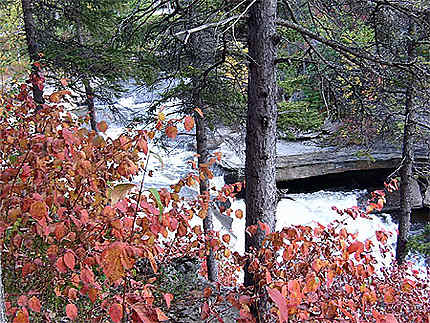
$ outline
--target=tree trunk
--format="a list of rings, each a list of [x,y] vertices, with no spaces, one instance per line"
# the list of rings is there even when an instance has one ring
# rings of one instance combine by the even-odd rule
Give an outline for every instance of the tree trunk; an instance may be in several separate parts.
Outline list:
[[[411,70],[411,75],[408,76],[405,104],[405,119],[403,137],[402,164],[400,171],[400,177],[401,181],[400,190],[400,212],[397,243],[396,250],[396,259],[399,264],[403,263],[408,253],[407,248],[410,226],[410,220],[412,208],[411,180],[413,179],[414,146],[416,127],[416,108],[414,105],[414,74]],[[415,50],[415,44],[413,40],[414,26],[414,22],[411,18],[409,25],[407,45],[407,53],[409,62],[416,57]]]
[[[86,102],[89,112],[91,129],[97,132],[97,126],[95,110],[94,99],[94,93],[93,89],[90,84],[89,80],[86,78],[84,78],[83,83],[85,88],[86,96]]]
[[[89,113],[91,129],[96,132],[97,132],[97,127],[95,111],[94,98],[94,91],[92,87],[91,86],[89,78],[85,75],[84,74],[82,82],[84,86],[86,96],[86,100],[85,101],[87,105]],[[79,45],[83,45],[85,40],[82,34],[80,21],[78,21],[77,24],[77,30],[76,28],[77,37],[79,44]]]
[[[199,166],[208,162],[208,149],[207,128],[205,118],[195,113],[196,125],[196,140],[197,144],[198,164]],[[206,257],[206,261],[209,281],[217,281],[218,272],[218,268],[213,249],[209,247],[208,253]],[[208,212],[207,216],[203,221],[203,226],[206,237],[209,237],[214,229],[212,213]],[[205,179],[200,179],[200,183],[199,187],[201,195],[209,194],[209,181],[207,177],[203,178]]]
[[[277,0],[259,0],[251,8],[248,23],[248,47],[250,59],[248,82],[248,100],[245,173],[246,177],[246,227],[257,225],[259,221],[268,225],[271,230],[275,230],[277,198],[275,177],[276,167],[276,134],[277,108],[276,104],[277,88],[275,70],[275,63],[276,51],[274,41],[276,33],[275,25]],[[259,228],[256,234],[252,236],[246,234],[245,243],[245,251],[249,253],[260,250],[266,233]],[[254,312],[258,321],[263,322],[265,318],[259,316],[267,311],[267,296],[263,296]],[[255,286],[257,292],[258,282],[253,274],[248,271],[248,263],[245,267],[245,286]]]
[[[33,97],[35,101],[39,108],[45,103],[43,96],[43,89],[39,88],[35,83],[34,80],[42,77],[40,66],[37,62],[39,61],[39,46],[37,41],[36,28],[33,17],[32,0],[22,0],[22,6],[24,23],[27,45],[29,55],[32,65],[31,79],[33,82]]]
[[[5,303],[5,298],[4,289],[2,281],[2,258],[1,260],[2,255],[2,251],[0,248],[0,323],[4,323],[8,322],[6,314]]]
[[[201,94],[202,90],[205,85],[202,79],[201,71],[214,63],[216,50],[215,46],[216,42],[212,35],[212,30],[209,29],[191,34],[189,39],[190,65],[196,69],[195,74],[191,77],[192,83],[191,103],[193,108],[198,107],[205,113],[205,104]],[[202,117],[197,113],[194,113],[196,124],[196,139],[198,159],[198,165],[207,164],[209,153],[208,149],[207,126],[207,121],[206,116]],[[208,253],[206,257],[206,261],[209,281],[217,281],[218,275],[218,265],[212,248],[208,245]],[[213,212],[208,212],[203,222],[203,229],[206,237],[210,239],[212,233],[214,229],[213,222]],[[207,194],[209,197],[209,181],[206,177],[200,180],[199,190],[201,195]],[[191,26],[197,23],[196,18],[200,16],[197,8],[192,8],[189,13],[188,19]]]

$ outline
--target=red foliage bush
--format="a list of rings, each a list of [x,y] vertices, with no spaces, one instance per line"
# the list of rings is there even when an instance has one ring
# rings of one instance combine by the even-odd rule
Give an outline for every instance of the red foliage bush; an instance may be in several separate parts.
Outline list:
[[[37,113],[27,85],[23,85],[18,96],[2,98],[0,124],[0,186],[1,204],[0,233],[3,244],[2,259],[8,314],[12,322],[57,322],[66,315],[70,320],[98,322],[108,319],[118,323],[124,318],[130,322],[157,322],[169,319],[162,310],[174,305],[172,295],[156,289],[159,267],[169,262],[170,258],[190,255],[203,260],[209,248],[214,249],[223,268],[220,282],[237,288],[224,295],[206,288],[204,295],[208,299],[202,308],[202,319],[221,318],[216,305],[226,301],[239,310],[238,322],[252,322],[251,308],[259,300],[264,300],[271,313],[259,321],[304,322],[430,322],[429,279],[420,277],[417,271],[393,266],[376,270],[371,241],[356,242],[356,236],[347,232],[341,220],[326,226],[297,226],[285,228],[279,232],[268,232],[266,224],[247,228],[247,235],[259,230],[266,230],[267,237],[261,249],[245,256],[233,253],[226,247],[230,239],[214,231],[205,238],[199,225],[191,228],[190,219],[194,216],[207,217],[209,196],[199,196],[193,201],[186,201],[179,194],[183,185],[190,185],[211,174],[206,164],[203,169],[194,171],[167,190],[144,190],[144,179],[136,190],[129,184],[119,184],[145,172],[149,145],[156,131],[165,131],[170,138],[176,136],[175,123],[183,122],[188,131],[195,124],[191,118],[166,121],[164,114],[159,114],[155,130],[132,131],[113,140],[85,128],[70,114],[57,105],[44,105]],[[237,283],[237,269],[242,268],[247,260],[258,284],[253,288],[245,288]],[[143,259],[150,264],[152,275],[140,275],[136,269],[136,262]],[[233,196],[241,184],[225,187],[218,197]],[[385,232],[378,232],[378,238],[384,245],[387,237]],[[380,200],[369,205],[368,212],[381,206]],[[357,208],[345,212],[353,217],[361,215]],[[49,96],[57,103],[65,91]],[[106,131],[107,124],[101,123],[97,129]],[[235,215],[241,219],[244,213],[237,211]]]

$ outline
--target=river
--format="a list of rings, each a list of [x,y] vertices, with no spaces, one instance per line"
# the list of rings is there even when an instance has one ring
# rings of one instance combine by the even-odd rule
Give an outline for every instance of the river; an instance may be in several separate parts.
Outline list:
[[[277,210],[277,229],[290,225],[313,225],[317,222],[326,225],[339,217],[332,207],[334,206],[341,210],[357,205],[358,198],[366,192],[362,190],[350,190],[348,191],[319,191],[308,193],[293,194],[289,195],[292,199],[283,199],[279,202]],[[160,188],[167,187],[177,182],[179,178],[188,174],[191,170],[190,166],[186,161],[195,159],[194,137],[185,135],[179,135],[176,140],[164,140],[160,145],[153,145],[150,149],[156,154],[151,154],[148,169],[153,171],[153,177],[145,177],[145,188]],[[358,240],[372,239],[377,246],[375,232],[379,230],[385,230],[393,233],[388,242],[391,247],[391,253],[387,258],[375,253],[380,262],[390,262],[394,255],[397,226],[389,214],[373,215],[371,220],[362,218],[348,220],[347,230],[352,233],[358,232]],[[116,108],[130,121],[144,109],[157,97],[143,90],[131,92],[119,100]],[[116,137],[125,130],[124,123],[115,119],[112,113],[108,112],[107,106],[98,104],[97,109],[97,119],[109,122],[109,128],[106,134],[110,137]],[[233,250],[243,252],[244,246],[245,217],[240,220],[235,217],[232,224],[232,238],[229,244]],[[224,185],[223,174],[220,168],[216,168],[215,176],[211,183],[219,189]],[[243,200],[238,199],[232,202],[232,210],[242,209],[245,213],[245,204]],[[226,228],[215,217],[215,228],[223,232],[227,232]],[[420,267],[424,266],[423,258],[411,259]],[[136,184],[140,182],[142,176],[138,176],[133,180]],[[187,194],[192,195],[198,192],[191,189]],[[289,149],[288,145],[283,145],[280,149]],[[316,147],[302,147],[307,151]],[[297,142],[290,145],[297,149]]]

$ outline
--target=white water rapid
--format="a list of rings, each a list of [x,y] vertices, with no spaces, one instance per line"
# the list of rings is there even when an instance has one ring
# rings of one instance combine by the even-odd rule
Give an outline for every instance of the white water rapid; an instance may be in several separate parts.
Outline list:
[[[356,190],[344,192],[320,191],[311,193],[293,194],[289,196],[295,200],[283,199],[279,202],[277,210],[277,229],[290,225],[313,225],[317,222],[326,225],[339,217],[331,207],[335,206],[339,209],[349,208],[356,205],[358,197],[364,192]],[[164,142],[164,147],[153,146],[149,149],[156,153],[157,157],[151,155],[148,169],[153,171],[153,177],[145,177],[145,188],[159,188],[168,187],[177,182],[179,178],[191,172],[191,167],[186,161],[195,159],[194,140],[193,136],[179,135],[176,141]],[[392,220],[390,215],[374,215],[372,220],[360,218],[355,220],[349,219],[347,229],[351,233],[358,232],[358,239],[362,241],[371,238],[377,246],[375,234],[377,230],[391,231],[393,234],[388,241],[394,256],[397,226]],[[154,97],[148,95],[144,92],[131,94],[119,100],[117,109],[125,109],[127,115],[132,118],[134,113],[146,108]],[[240,220],[233,216],[232,233],[238,238],[232,237],[230,244],[232,250],[244,252],[244,244],[245,216]],[[116,137],[126,130],[121,124],[113,120],[106,106],[97,105],[97,119],[108,121],[109,125],[107,136]],[[211,184],[219,189],[225,184],[221,172],[215,176]],[[245,212],[245,205],[243,200],[237,200],[232,203],[233,215],[235,210],[241,209]],[[217,230],[228,233],[221,223],[215,217],[215,225]],[[391,255],[383,260],[381,255],[376,255],[381,262],[386,263],[392,259]],[[138,176],[133,180],[136,184],[140,182],[142,176]],[[197,194],[191,190],[188,194]],[[200,221],[199,217],[196,221]]]

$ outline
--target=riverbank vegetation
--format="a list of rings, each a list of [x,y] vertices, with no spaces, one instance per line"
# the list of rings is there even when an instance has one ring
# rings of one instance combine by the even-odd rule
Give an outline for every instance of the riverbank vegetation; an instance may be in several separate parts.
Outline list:
[[[428,71],[429,8],[420,2],[308,1],[281,2],[265,0],[237,2],[208,0],[186,1],[51,1],[7,0],[0,2],[3,21],[10,12],[10,24],[3,24],[0,37],[12,44],[2,45],[2,72],[28,61],[30,76],[26,83],[18,84],[9,72],[1,93],[0,125],[1,263],[0,321],[17,322],[154,322],[179,320],[174,310],[190,294],[200,299],[200,321],[278,322],[430,322],[430,275],[407,262],[411,210],[411,182],[415,177],[428,178],[427,165],[414,163],[415,149],[426,149],[428,130]],[[385,191],[374,191],[366,209],[335,210],[340,219],[328,225],[293,226],[275,230],[278,195],[275,179],[277,134],[281,132],[292,138],[297,130],[318,131],[326,119],[340,124],[330,140],[358,144],[365,149],[380,141],[401,142],[402,161],[386,182],[387,192],[400,188],[401,211],[395,261],[390,260],[389,232],[377,231],[377,242],[357,240],[357,235],[346,231],[347,218],[369,217],[385,203]],[[153,146],[161,136],[174,140],[180,130],[195,135],[197,158],[190,173],[173,185],[159,190],[145,187],[148,160]],[[245,183],[235,183],[213,193],[209,185],[213,167],[223,155],[209,153],[207,131],[221,123],[246,127],[246,158]],[[96,100],[112,100],[130,79],[150,90],[166,83],[157,101],[125,123],[126,132],[113,139],[105,135],[109,125],[95,116]],[[215,231],[211,211],[214,199],[221,203],[245,190],[246,210],[222,210],[227,217],[246,218],[244,254],[229,249],[230,235]],[[80,118],[63,109],[62,104],[74,96],[89,109],[86,117]],[[198,290],[180,287],[181,283],[193,284],[178,273],[177,266],[199,271]],[[198,183],[200,193],[190,200],[180,193],[186,187],[192,187]],[[165,102],[175,102],[176,110],[166,111]],[[201,219],[202,225],[194,224],[195,217]],[[380,262],[385,254],[388,258],[385,264]]]

